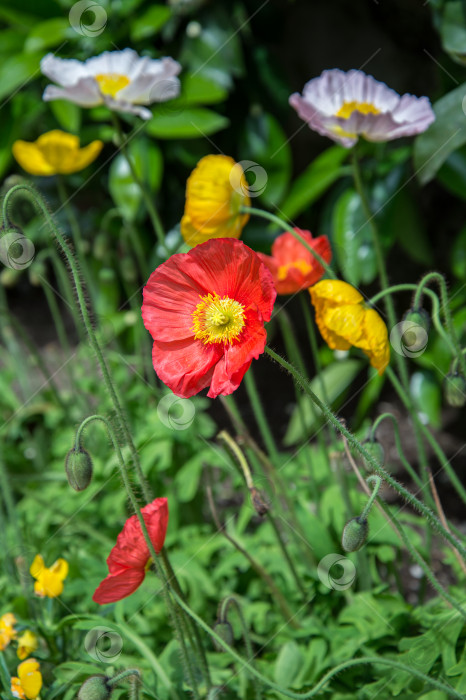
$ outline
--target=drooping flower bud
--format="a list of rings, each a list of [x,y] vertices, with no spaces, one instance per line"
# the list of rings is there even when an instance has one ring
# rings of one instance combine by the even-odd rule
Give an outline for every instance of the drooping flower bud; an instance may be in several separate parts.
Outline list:
[[[78,700],[108,700],[111,695],[111,689],[108,685],[106,676],[102,675],[95,675],[87,679],[82,685],[79,690],[78,695]]]
[[[358,516],[349,520],[344,527],[342,535],[342,547],[347,552],[353,552],[359,550],[364,544],[367,538],[369,530],[368,521]]]
[[[232,627],[228,621],[223,622],[219,621],[214,625],[214,630],[217,635],[225,642],[232,647],[234,639]],[[214,639],[213,641],[214,646],[217,651],[221,652],[225,651],[223,647]]]
[[[466,380],[460,373],[456,372],[454,373],[450,373],[445,377],[444,384],[444,393],[446,401],[449,405],[457,408],[462,407],[466,404]]]
[[[260,492],[257,488],[253,487],[250,490],[253,506],[258,515],[262,517],[266,515],[269,509],[268,505],[265,502]]]
[[[402,319],[402,323],[406,322],[407,330],[409,330],[409,327],[413,324],[422,327],[427,334],[429,332],[431,320],[429,315],[427,311],[421,307],[416,308],[410,308],[404,315]]]
[[[371,440],[370,439],[363,442],[363,446],[368,453],[383,467],[385,459],[385,454],[384,449],[380,442],[375,439]],[[372,471],[373,469],[372,465],[366,460],[364,460],[367,468]]]
[[[76,446],[67,453],[65,464],[65,469],[70,486],[77,491],[85,490],[89,485],[91,481],[93,472],[93,467],[91,458],[88,452],[81,448],[76,448]]]

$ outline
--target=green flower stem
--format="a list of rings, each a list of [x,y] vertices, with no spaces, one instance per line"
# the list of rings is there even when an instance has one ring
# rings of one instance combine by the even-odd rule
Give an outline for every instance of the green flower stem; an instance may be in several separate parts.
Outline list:
[[[438,442],[433,436],[429,430],[420,420],[415,409],[412,405],[411,399],[404,390],[395,374],[390,367],[387,367],[387,374],[392,384],[406,408],[410,411],[413,419],[417,426],[431,446],[441,465],[445,470],[452,484],[463,501],[466,503],[466,491],[455,472],[451,466],[449,461]]]
[[[68,340],[67,334],[61,313],[56,300],[55,294],[45,278],[41,277],[40,280],[42,289],[44,293],[55,327],[60,344],[69,358],[73,355]],[[68,379],[70,391],[74,388],[75,383],[72,371],[72,362],[67,362],[64,369],[65,369]]]
[[[304,294],[308,295],[307,291],[304,293],[299,295],[306,328],[308,333],[312,355],[314,363],[316,376],[319,378],[323,399],[326,404],[330,403],[325,383],[322,376],[322,364],[320,358],[315,328],[312,318],[310,308],[310,304],[309,295],[306,300]]]
[[[51,262],[59,285],[59,289],[63,297],[63,301],[67,304],[68,310],[71,314],[79,339],[83,342],[86,338],[86,334],[79,311],[76,307],[76,299],[70,278],[62,259],[61,259],[55,246],[51,246],[49,249],[41,251],[38,256],[44,254],[44,257],[50,255]],[[65,347],[71,355],[71,350],[68,340]]]
[[[369,514],[379,490],[381,485],[381,480],[380,476],[376,475],[370,475],[366,480],[367,484],[373,483],[374,484],[372,492],[370,497],[360,516],[360,520],[365,521]]]
[[[76,432],[75,441],[75,449],[81,448],[83,430],[93,421],[99,421],[103,423],[114,448],[118,463],[119,469],[125,488],[141,527],[142,532],[150,553],[154,570],[162,582],[162,591],[175,629],[177,640],[180,645],[185,670],[188,676],[195,698],[199,698],[194,672],[186,647],[182,627],[179,618],[179,612],[170,597],[167,579],[163,570],[158,561],[158,557],[150,537],[136,497],[132,487],[117,438],[109,421],[101,415],[92,415],[83,421]]]
[[[30,184],[21,184],[15,186],[8,191],[4,198],[2,208],[3,222],[9,222],[8,212],[14,198],[20,193],[30,201],[43,215],[58,245],[65,257],[72,274],[76,290],[81,315],[90,343],[96,355],[105,385],[114,407],[119,426],[129,447],[138,478],[145,498],[148,503],[152,500],[152,495],[142,472],[138,455],[118,396],[112,381],[108,367],[101,348],[97,340],[92,324],[88,308],[79,268],[71,250],[65,239],[56,225],[44,201],[37,191]]]
[[[431,289],[424,289],[423,293],[428,295],[432,302],[432,318],[434,326],[443,339],[450,348],[452,352],[452,354],[456,356],[456,349],[452,341],[449,336],[445,331],[441,323],[439,315],[440,307],[438,296]],[[378,293],[369,300],[370,305],[374,305],[380,299],[384,297],[385,295],[403,291],[419,291],[419,285],[406,283],[408,284],[403,284],[395,285]]]
[[[431,272],[424,276],[419,284],[413,300],[413,304],[416,309],[422,302],[422,296],[425,291],[425,286],[431,282],[436,282],[439,286],[443,313],[449,337],[450,337],[455,349],[455,355],[460,365],[463,376],[466,377],[466,359],[464,355],[454,326],[451,312],[449,306],[448,293],[445,279],[442,274],[435,272]]]
[[[256,208],[243,206],[240,210],[241,213],[257,216],[272,222],[282,229],[292,234],[314,257],[318,261],[330,278],[335,279],[336,275],[325,260],[312,247],[305,239],[290,226],[280,218],[269,212]]]
[[[274,436],[271,431],[263,408],[260,396],[258,392],[252,371],[250,367],[244,378],[245,387],[253,410],[254,416],[263,440],[265,446],[272,460],[278,465],[280,459]]]
[[[299,629],[300,625],[294,621],[295,616],[291,610],[285,598],[276,585],[272,577],[258,561],[230,535],[222,525],[218,517],[213,497],[211,484],[207,488],[207,493],[210,509],[217,529],[233,546],[238,551],[248,560],[251,566],[262,579],[269,588],[271,594],[278,606],[286,623],[295,629]]]
[[[239,602],[232,594],[222,601],[219,617],[221,623],[229,622],[227,617],[229,610],[233,606],[236,610],[240,623],[247,656],[248,663],[252,665],[254,658],[254,653],[250,633]],[[253,681],[256,700],[262,700],[261,688],[259,683],[257,677],[253,676]]]
[[[72,206],[69,202],[69,198],[67,192],[65,182],[63,176],[57,175],[56,179],[57,183],[57,187],[62,206],[64,209],[68,219],[73,237],[74,246],[76,251],[77,257],[83,271],[86,282],[92,290],[93,286],[92,281],[85,257],[84,243],[81,234],[80,226],[75,214]]]
[[[386,412],[377,417],[372,426],[370,434],[370,440],[374,442],[376,430],[383,420],[389,419],[392,421],[395,435],[395,443],[400,460],[411,478],[421,491],[424,485],[422,481],[405,456],[402,448],[401,439],[399,431],[398,422],[394,415],[388,412]],[[433,499],[430,499],[430,505],[433,506]]]
[[[126,669],[115,676],[111,678],[108,678],[106,682],[108,686],[112,687],[119,684],[123,680],[130,677],[136,676],[140,681],[141,677],[140,671],[137,669]]]
[[[180,599],[178,602],[195,621],[234,659],[248,669],[249,673],[257,678],[267,687],[295,700],[306,700],[316,695],[321,691],[332,678],[348,668],[366,664],[378,664],[390,667],[399,671],[403,671],[444,692],[451,697],[464,700],[464,696],[451,687],[418,671],[411,666],[406,665],[395,660],[381,657],[363,657],[346,661],[336,666],[326,673],[316,685],[305,693],[296,693],[279,685],[263,675],[239,655],[234,648],[229,645],[192,610]],[[174,598],[178,599],[177,595],[173,593]]]
[[[295,378],[303,389],[320,409],[330,423],[335,426],[340,433],[345,436],[349,444],[361,454],[379,476],[394,489],[415,509],[423,515],[433,528],[466,557],[466,548],[451,535],[441,524],[432,511],[392,477],[374,458],[357,439],[340,421],[310,388],[308,380],[301,376],[299,372],[289,363],[266,345],[265,351],[271,358],[277,362],[290,374]]]
[[[166,245],[165,238],[165,233],[162,222],[153,201],[152,196],[139,176],[135,168],[127,149],[128,138],[124,135],[119,119],[113,111],[112,116],[114,126],[118,139],[121,150],[127,161],[133,178],[140,189],[155,232],[159,242],[168,257],[170,253]]]
[[[251,493],[255,487],[249,466],[243,453],[237,444],[224,429],[218,433],[217,438],[222,440],[228,447],[234,455],[237,461],[246,483],[248,489]],[[305,599],[307,594],[297,572],[287,548],[281,532],[272,513],[267,508],[267,517],[277,538],[278,543],[288,565],[297,586]]]

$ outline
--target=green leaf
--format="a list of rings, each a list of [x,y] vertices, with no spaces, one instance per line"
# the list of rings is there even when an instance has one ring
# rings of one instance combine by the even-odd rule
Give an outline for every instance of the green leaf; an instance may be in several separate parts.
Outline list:
[[[466,130],[465,105],[466,83],[464,83],[437,101],[433,106],[436,117],[435,121],[428,130],[416,138],[414,148],[414,163],[418,179],[421,184],[426,184],[431,180],[450,154],[466,142]]]
[[[464,54],[466,53],[466,32],[464,8],[464,3],[460,0],[446,2],[443,13],[442,21],[440,27],[440,34],[443,47],[446,52]]]
[[[275,207],[279,205],[289,184],[291,172],[291,150],[285,133],[278,122],[272,115],[264,113],[257,115],[251,115],[246,120],[242,134],[240,151],[250,188],[251,197],[258,197],[268,206]],[[251,175],[253,179],[249,181]]]
[[[407,191],[403,190],[395,196],[384,214],[381,226],[381,231],[384,238],[389,238],[389,233],[394,232],[399,245],[410,258],[427,266],[434,265],[434,258],[430,242],[419,216],[419,207]]]
[[[56,17],[36,24],[30,32],[24,44],[24,51],[27,53],[42,52],[49,48],[57,46],[62,43],[70,36],[74,36],[74,31],[70,25],[68,17]]]
[[[125,155],[119,154],[112,162],[109,174],[109,188],[112,198],[124,217],[130,221],[135,221],[143,198],[139,185],[135,182]],[[163,162],[160,150],[156,144],[145,139],[141,139],[130,142],[128,150],[138,176],[153,192],[157,190],[161,182]]]
[[[462,147],[450,155],[437,173],[437,179],[451,192],[462,199],[466,201],[466,148]]]
[[[422,370],[414,373],[411,378],[410,383],[410,393],[413,399],[421,420],[430,424],[436,428],[441,428],[441,406],[442,400],[441,389],[433,374],[427,370]]]
[[[228,126],[229,120],[225,117],[205,108],[190,108],[174,114],[166,113],[167,114],[155,112],[153,118],[149,121],[146,129],[147,133],[155,137],[167,139],[186,138],[200,138],[214,133]]]
[[[71,102],[64,100],[54,100],[50,102],[50,108],[58,122],[61,128],[71,133],[78,134],[81,126],[81,116],[82,112],[79,106]],[[80,145],[88,145],[83,143]]]
[[[131,24],[130,32],[131,40],[134,42],[140,41],[152,36],[158,32],[166,22],[170,19],[172,12],[170,8],[164,5],[152,5],[145,13],[135,19]]]
[[[282,647],[275,663],[274,672],[274,678],[276,683],[284,687],[292,687],[294,681],[298,675],[304,661],[304,656],[302,651],[295,641],[289,641]]]
[[[310,387],[315,394],[323,400],[327,399],[331,406],[338,398],[342,398],[342,394],[350,385],[360,370],[362,365],[361,361],[354,359],[347,359],[332,363],[321,371],[310,383]],[[320,411],[308,396],[304,396],[301,402],[301,411],[296,406],[293,412],[283,442],[285,446],[290,446],[307,437],[316,427],[320,423],[321,417]],[[322,381],[325,388],[325,398],[322,389]],[[301,415],[304,415],[304,427],[302,420]]]
[[[7,96],[14,92],[17,88],[26,86],[26,84],[40,76],[39,64],[43,54],[22,54],[12,57],[0,63],[0,100],[2,100]]]
[[[280,207],[282,215],[292,220],[317,199],[341,176],[348,173],[348,169],[341,166],[341,164],[348,154],[347,149],[339,146],[333,146],[318,156],[294,182],[287,196]]]
[[[360,195],[353,189],[348,189],[340,197],[335,206],[333,215],[334,247],[338,265],[345,279],[354,286],[358,286],[362,283],[367,284],[373,281],[377,274],[377,262],[372,240],[372,233],[361,203]]]
[[[171,104],[176,103],[177,100],[181,100],[185,105],[198,104],[212,104],[221,102],[227,98],[228,94],[227,90],[213,81],[199,74],[189,74],[181,78],[181,96],[172,101]]]
[[[456,237],[452,247],[451,256],[453,274],[461,280],[466,280],[466,225]]]

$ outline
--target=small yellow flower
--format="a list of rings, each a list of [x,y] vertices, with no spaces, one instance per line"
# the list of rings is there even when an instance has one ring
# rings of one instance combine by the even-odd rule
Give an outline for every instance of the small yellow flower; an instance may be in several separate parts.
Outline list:
[[[62,592],[64,587],[63,582],[68,573],[68,563],[63,559],[58,559],[50,568],[46,568],[42,556],[37,554],[30,568],[30,573],[36,581],[34,585],[34,591],[37,596],[53,598],[59,596]]]
[[[36,635],[30,630],[26,630],[18,639],[18,645],[17,654],[20,660],[25,659],[38,648],[38,639]]]
[[[3,651],[16,636],[17,632],[13,629],[16,622],[15,616],[11,613],[5,613],[0,619],[0,651]]]
[[[23,699],[35,700],[38,696],[42,687],[42,676],[39,669],[41,664],[32,658],[19,664],[17,671],[18,677],[11,677],[11,691],[14,697]]]
[[[378,370],[379,376],[383,373],[389,362],[390,353],[387,328],[379,314],[372,309],[365,309],[363,296],[353,287],[345,282],[337,280],[322,280],[309,289],[311,299],[316,311],[316,322],[323,337],[331,349],[346,350],[352,346],[360,348],[369,357],[371,365]]]
[[[201,159],[187,180],[185,212],[181,222],[181,232],[186,242],[193,247],[210,239],[215,238],[240,237],[241,233],[249,218],[248,214],[240,214],[240,206],[250,206],[247,183],[242,166],[229,157],[221,155],[210,155]]]
[[[12,151],[15,158],[24,170],[33,175],[49,176],[59,174],[68,174],[77,172],[85,168],[97,158],[103,147],[103,141],[97,140],[92,142],[87,146],[80,149],[80,141],[77,136],[58,130],[52,130],[40,136],[35,142],[17,141],[13,144]]]

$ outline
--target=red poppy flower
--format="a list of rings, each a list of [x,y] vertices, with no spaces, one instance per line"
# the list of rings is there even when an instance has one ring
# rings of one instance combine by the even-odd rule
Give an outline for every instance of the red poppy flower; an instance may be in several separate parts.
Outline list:
[[[288,231],[276,238],[272,246],[272,257],[258,252],[262,261],[272,273],[277,293],[281,295],[291,294],[314,285],[322,276],[324,272],[323,267],[306,247]],[[296,228],[294,230],[302,236],[307,242],[328,264],[331,260],[332,256],[329,240],[326,235],[314,238],[310,232]]]
[[[133,515],[126,522],[121,533],[117,536],[117,544],[113,547],[107,560],[109,575],[100,583],[93,596],[94,601],[100,604],[116,602],[132,594],[140,585],[144,579],[150,555],[137,515]],[[145,506],[141,510],[151,541],[157,554],[161,551],[164,543],[168,522],[168,505],[167,498],[156,498],[153,502]]]
[[[152,358],[155,371],[161,380],[179,397],[190,397],[210,385],[208,396],[228,395],[237,389],[253,358],[257,359],[264,350],[266,339],[264,323],[270,319],[276,295],[271,275],[256,253],[239,240],[228,238],[217,238],[198,245],[186,254],[176,254],[163,263],[152,273],[144,290],[142,313],[144,324],[154,339]]]

